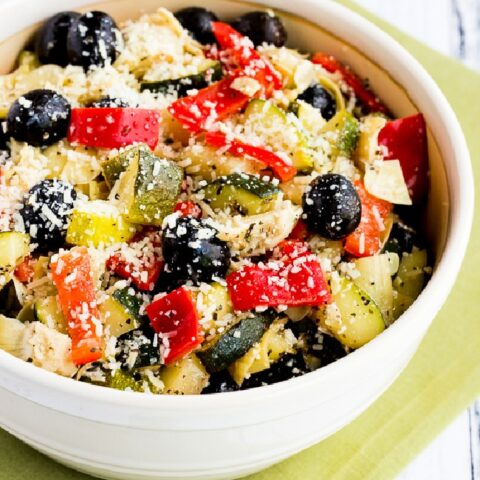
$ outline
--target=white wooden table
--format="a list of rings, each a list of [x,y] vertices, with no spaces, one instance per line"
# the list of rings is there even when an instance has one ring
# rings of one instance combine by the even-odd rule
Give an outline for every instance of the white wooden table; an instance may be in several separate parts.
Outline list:
[[[480,0],[357,0],[357,2],[392,24],[445,54],[456,57],[472,68],[480,69]],[[399,475],[398,480],[480,480],[480,399],[464,413],[423,452]]]

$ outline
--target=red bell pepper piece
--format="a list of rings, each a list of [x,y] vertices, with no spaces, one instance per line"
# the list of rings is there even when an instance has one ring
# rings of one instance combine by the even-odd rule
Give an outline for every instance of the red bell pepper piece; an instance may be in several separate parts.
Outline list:
[[[52,258],[51,267],[52,278],[57,288],[60,306],[67,320],[67,329],[72,341],[72,360],[78,366],[98,360],[102,357],[103,346],[102,335],[102,326],[96,300],[96,291],[92,274],[90,258],[87,247],[75,247],[70,250],[62,252]]]
[[[270,262],[265,265],[256,265],[246,266],[235,272],[228,275],[226,279],[231,299],[235,310],[250,310],[260,307],[276,307],[281,305],[292,306],[317,306],[331,301],[331,296],[318,259],[313,255],[308,250],[303,242],[291,242],[287,242],[280,246],[278,254],[282,255],[282,260]]]
[[[125,251],[112,255],[107,261],[106,267],[111,270],[121,277],[130,280],[139,290],[148,291],[154,290],[153,289],[158,278],[163,269],[164,263],[162,259],[160,245],[160,237],[158,232],[152,231],[146,233],[142,232],[134,237]]]
[[[152,327],[159,337],[161,341],[161,351],[164,364],[170,364],[190,353],[193,349],[201,343],[203,339],[201,335],[196,307],[190,294],[184,287],[180,287],[150,304],[145,308]]]
[[[280,77],[276,71],[259,55],[250,39],[244,36],[228,24],[221,22],[212,22],[212,30],[220,47],[219,57],[226,67],[230,75],[237,76],[247,76],[258,81],[263,88],[265,96],[271,96],[274,90],[282,88],[282,82]]]
[[[303,220],[299,219],[290,234],[288,238],[290,240],[304,240],[308,238],[309,234],[308,229],[306,224]]]
[[[279,179],[283,181],[287,181],[294,177],[297,172],[296,168],[278,155],[269,150],[264,147],[250,145],[237,140],[229,140],[226,135],[218,131],[216,132],[208,132],[205,137],[206,143],[219,148],[227,147],[229,152],[236,156],[245,156],[250,157],[263,163],[268,166]]]
[[[234,77],[228,77],[203,89],[199,90],[197,94],[181,98],[172,103],[167,109],[182,125],[193,133],[196,133],[207,128],[216,121],[220,121],[239,111],[250,101],[248,96],[230,87],[231,83],[234,81]]]
[[[251,98],[230,86],[237,77],[243,76],[253,78],[258,81],[262,88],[260,93],[267,97],[271,95],[274,89],[278,89],[282,87],[281,79],[275,70],[264,60],[260,56],[249,39],[243,36],[227,24],[220,22],[212,22],[212,28],[221,48],[221,52],[215,52],[223,62],[227,64],[228,73],[227,77],[199,91],[194,95],[181,98],[171,104],[167,109],[182,125],[193,133],[208,129],[215,121],[220,121],[241,110]]]
[[[381,236],[384,229],[384,223],[392,209],[392,204],[387,201],[378,198],[368,193],[361,182],[355,182],[356,189],[361,201],[362,210],[360,223],[354,232],[347,236],[345,243],[345,250],[352,255],[356,257],[365,257],[374,255],[379,252],[381,245]]]
[[[192,216],[195,218],[200,218],[202,215],[202,210],[197,204],[192,201],[183,201],[176,204],[174,211],[179,213],[183,216]]]
[[[379,132],[378,139],[378,144],[387,148],[387,153],[383,159],[387,160],[395,159],[399,160],[410,195],[414,203],[419,203],[425,198],[428,188],[428,150],[425,119],[421,113],[419,114],[387,122],[383,129]]]
[[[348,67],[341,63],[332,56],[321,52],[319,52],[314,54],[311,60],[313,63],[321,65],[325,70],[331,73],[340,73],[344,81],[353,91],[358,99],[372,112],[380,112],[388,115],[389,112],[387,107],[383,104],[373,92],[367,88],[358,76]]]
[[[281,260],[288,263],[302,256],[312,255],[311,251],[308,249],[308,245],[303,241],[296,239],[287,239],[282,241],[277,245],[273,251],[273,257],[277,260]]]
[[[71,119],[67,138],[69,142],[93,147],[106,148],[121,148],[136,143],[146,143],[152,150],[158,142],[160,116],[158,111],[149,109],[131,108],[73,108],[71,114]]]
[[[30,256],[28,256],[15,268],[14,273],[15,277],[22,283],[27,283],[32,280],[34,273],[34,268],[36,261]]]

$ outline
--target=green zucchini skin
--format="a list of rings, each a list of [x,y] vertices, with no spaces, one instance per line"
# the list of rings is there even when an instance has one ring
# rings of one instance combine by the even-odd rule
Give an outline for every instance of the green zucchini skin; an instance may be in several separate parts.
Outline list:
[[[145,145],[136,145],[121,154],[128,159],[128,165],[123,175],[115,170],[115,175],[118,174],[119,190],[119,201],[123,214],[128,221],[136,224],[161,226],[164,217],[173,212],[179,196],[184,175],[183,169],[171,161],[157,157]],[[124,161],[119,159],[115,166],[123,169]]]
[[[126,288],[116,290],[111,296],[124,307],[127,312],[131,314],[139,324],[145,323],[146,317],[141,315],[140,310],[142,305],[142,301],[137,295],[129,293],[132,287],[124,287]]]
[[[136,329],[126,333],[118,337],[117,347],[118,351],[116,358],[117,361],[121,362],[121,367],[123,370],[130,371],[138,368],[149,367],[156,365],[160,365],[160,358],[159,347],[154,340],[154,333],[152,329],[146,325],[141,328]],[[132,365],[128,363],[129,355],[133,349],[138,352]]]
[[[275,200],[279,192],[279,188],[270,183],[265,182],[255,176],[246,174],[235,173],[224,177],[222,177],[207,185],[203,191],[205,200],[209,203],[212,208],[224,210],[228,208],[232,211],[242,214],[251,215],[259,214],[269,210],[272,204]]]
[[[184,97],[188,95],[188,91],[194,89],[200,90],[206,87],[212,83],[221,79],[223,75],[221,64],[217,62],[196,74],[174,79],[169,79],[160,81],[142,82],[140,86],[140,91],[142,92],[147,90],[156,93],[164,94],[177,93],[178,98]]]
[[[275,316],[269,312],[262,314],[257,314],[253,317],[249,317],[242,320],[231,328],[225,333],[214,343],[196,354],[198,356],[209,373],[216,373],[225,369],[235,361],[245,355],[252,346],[260,340],[273,320]]]

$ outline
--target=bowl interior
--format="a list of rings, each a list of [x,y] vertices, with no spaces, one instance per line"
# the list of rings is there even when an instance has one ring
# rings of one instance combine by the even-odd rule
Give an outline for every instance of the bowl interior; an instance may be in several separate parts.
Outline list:
[[[332,32],[298,16],[276,10],[285,23],[289,35],[288,46],[307,52],[312,52],[312,44],[319,51],[326,51],[350,65],[363,78],[367,79],[374,90],[397,117],[411,115],[419,110],[411,99],[408,86],[401,85],[393,79],[394,72],[389,72],[373,61],[363,52],[341,39]],[[429,128],[428,132],[430,173],[430,192],[423,224],[431,252],[437,264],[442,255],[448,232],[450,204],[449,192],[442,153],[434,136]],[[138,18],[140,14],[153,11],[162,6],[174,11],[192,4],[191,0],[138,0],[134,3],[130,0],[112,0],[105,2],[98,2],[79,9],[85,11],[94,9],[109,12],[118,22]],[[0,43],[0,57],[3,61],[0,65],[0,74],[7,73],[14,67],[17,54],[29,41],[37,26],[32,26],[12,36]],[[228,20],[238,15],[256,8],[261,10],[266,8],[252,3],[227,0],[210,0],[207,5],[222,19]]]

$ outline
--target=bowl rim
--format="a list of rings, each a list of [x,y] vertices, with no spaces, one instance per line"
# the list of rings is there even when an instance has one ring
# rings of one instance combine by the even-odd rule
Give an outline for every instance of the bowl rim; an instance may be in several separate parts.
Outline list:
[[[467,248],[473,217],[474,194],[473,173],[467,144],[455,114],[440,89],[421,64],[405,49],[384,31],[359,14],[338,3],[328,0],[319,3],[314,0],[301,0],[302,4],[310,9],[322,10],[332,16],[340,18],[352,28],[382,47],[383,51],[391,54],[397,66],[405,67],[423,91],[429,91],[427,99],[448,131],[455,154],[454,160],[448,164],[453,170],[453,176],[447,175],[450,205],[448,232],[443,253],[429,282],[410,308],[392,325],[372,341],[338,361],[302,376],[275,384],[249,390],[205,395],[178,396],[141,394],[99,387],[72,380],[34,366],[0,350],[0,370],[7,369],[33,385],[38,385],[86,400],[101,401],[119,406],[180,412],[193,409],[214,408],[233,408],[238,405],[269,401],[298,389],[320,381],[327,373],[332,374],[351,363],[367,357],[374,351],[381,349],[388,338],[400,337],[401,331],[409,330],[418,315],[423,313],[432,320],[443,304],[454,283]],[[13,12],[28,6],[32,0],[5,0],[0,7],[0,11]],[[294,12],[280,0],[265,0],[268,6],[302,18],[300,13]],[[72,0],[69,8],[84,7],[90,2],[83,0]],[[51,0],[48,7],[51,11],[53,5],[63,8],[61,0]],[[234,3],[257,3],[253,0],[228,0]],[[379,63],[363,52],[374,64]],[[66,404],[62,411],[70,410]],[[6,35],[7,39],[14,32]],[[33,12],[28,16],[36,16]],[[0,385],[8,389],[8,385]]]

